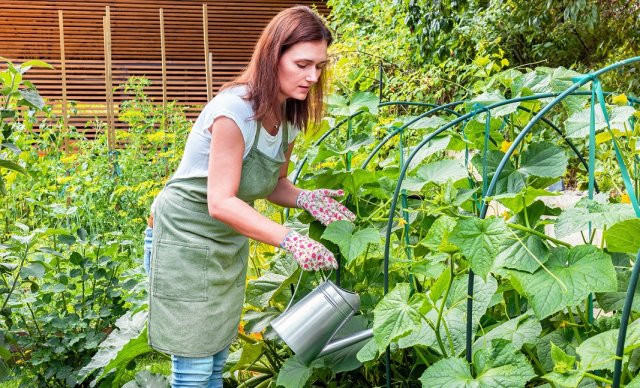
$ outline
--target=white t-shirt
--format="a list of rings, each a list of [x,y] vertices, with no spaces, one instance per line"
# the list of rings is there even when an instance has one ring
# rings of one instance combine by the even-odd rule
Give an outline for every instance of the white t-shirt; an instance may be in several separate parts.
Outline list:
[[[255,138],[256,122],[252,117],[254,113],[252,103],[244,99],[247,90],[246,86],[239,86],[227,89],[220,93],[209,102],[202,111],[193,126],[187,140],[183,156],[179,166],[172,178],[207,177],[209,159],[211,136],[209,128],[217,117],[224,116],[233,120],[239,128],[244,139],[244,146],[243,160],[247,155],[252,147]],[[265,154],[275,158],[279,154],[282,136],[282,125],[276,136],[269,134],[261,125],[257,148]],[[288,144],[293,142],[298,133],[299,129],[289,125],[288,130]]]

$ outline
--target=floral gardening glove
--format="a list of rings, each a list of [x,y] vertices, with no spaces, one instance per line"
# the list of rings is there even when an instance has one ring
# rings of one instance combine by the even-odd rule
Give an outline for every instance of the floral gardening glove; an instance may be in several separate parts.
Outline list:
[[[296,202],[297,206],[306,210],[316,219],[325,226],[335,221],[344,220],[355,221],[356,217],[353,213],[344,206],[332,198],[344,195],[344,190],[339,190],[320,189],[311,191],[302,191],[298,196]]]
[[[291,230],[285,237],[280,246],[292,254],[294,258],[301,268],[306,271],[315,270],[324,270],[337,269],[338,265],[333,254],[320,243],[295,231]]]

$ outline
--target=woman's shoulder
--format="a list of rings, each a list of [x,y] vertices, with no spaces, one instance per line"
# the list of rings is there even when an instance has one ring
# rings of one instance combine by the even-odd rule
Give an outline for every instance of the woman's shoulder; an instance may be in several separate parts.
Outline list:
[[[213,98],[212,102],[220,103],[227,102],[251,106],[251,102],[246,98],[248,93],[248,89],[246,85],[237,85],[222,90]]]
[[[251,102],[246,99],[247,91],[247,87],[243,85],[230,87],[219,92],[207,105],[207,111],[227,111],[234,112],[245,119],[253,116],[253,107]]]

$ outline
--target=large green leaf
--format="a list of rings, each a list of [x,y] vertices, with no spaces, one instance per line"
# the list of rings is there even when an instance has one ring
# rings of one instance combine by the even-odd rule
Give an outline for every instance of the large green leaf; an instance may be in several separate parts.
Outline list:
[[[528,381],[537,376],[524,355],[516,350],[512,345],[505,341],[499,340],[494,340],[490,347],[480,349],[473,354],[473,366],[475,373],[474,378],[465,359],[459,358],[449,358],[440,360],[428,368],[419,379],[424,387],[464,387],[483,388],[506,387],[524,387]]]
[[[254,310],[246,310],[243,315],[243,321],[246,322],[244,327],[245,333],[253,333],[260,332],[273,320],[281,314],[281,311],[273,307],[270,307],[260,311]]]
[[[313,368],[322,365],[318,360],[312,362],[310,366],[308,366],[301,362],[296,356],[292,356],[285,361],[278,373],[278,376],[276,384],[285,388],[296,388],[303,387],[313,372]]]
[[[344,177],[342,181],[341,185],[346,192],[354,195],[358,195],[360,188],[364,185],[368,183],[376,182],[378,178],[375,171],[371,171],[358,169],[352,171],[344,173]]]
[[[353,261],[366,250],[368,244],[377,244],[380,240],[379,232],[375,229],[369,228],[357,230],[354,224],[348,221],[337,221],[328,225],[321,237],[338,245],[342,254],[348,262]]]
[[[492,340],[497,339],[502,339],[507,340],[513,345],[515,349],[520,350],[525,343],[535,344],[536,340],[542,331],[542,327],[539,321],[531,316],[531,314],[525,314],[507,321],[495,327],[490,331],[475,341],[473,348],[477,349],[489,346]]]
[[[350,111],[350,114],[353,114],[360,110],[365,109],[369,111],[372,114],[376,115],[378,112],[379,97],[375,94],[370,92],[357,92],[351,99],[349,107]]]
[[[338,147],[329,144],[321,146],[321,150],[323,148],[331,152],[329,155],[343,155],[349,152],[355,153],[361,148],[367,145],[372,143],[374,139],[371,135],[364,133],[360,133],[354,135],[346,141],[346,143],[342,144]],[[321,160],[325,159],[328,155],[321,151],[316,158],[316,161],[321,158]]]
[[[536,201],[539,197],[546,196],[557,196],[561,194],[550,192],[544,189],[538,189],[527,185],[524,189],[517,192],[509,192],[494,196],[492,198],[498,201],[515,213],[519,213]]]
[[[547,142],[539,142],[530,144],[526,150],[522,153],[519,171],[529,176],[557,178],[563,175],[567,167],[568,159],[565,151],[554,144]]]
[[[374,317],[374,337],[379,351],[383,351],[391,342],[413,330],[420,328],[421,324],[422,316],[428,308],[428,306],[425,295],[419,294],[410,295],[410,286],[406,283],[399,283],[393,290],[386,295],[376,306],[373,311]]]
[[[104,377],[110,370],[120,370],[121,368],[125,368],[128,363],[140,355],[151,352],[152,350],[148,343],[146,326],[142,333],[136,338],[130,341],[118,352],[116,357],[111,360],[104,368],[101,377]]]
[[[235,371],[240,370],[246,369],[252,365],[261,357],[263,350],[264,342],[258,342],[254,344],[249,343],[245,343],[242,348],[242,352],[239,361],[228,371],[231,373]]]
[[[477,387],[479,386],[471,374],[469,365],[464,358],[447,358],[439,361],[430,366],[423,374],[420,379],[423,387],[449,387],[453,388],[460,387]]]
[[[39,110],[43,109],[45,104],[43,99],[38,92],[34,89],[21,89],[20,93],[23,99],[21,102],[25,105],[30,106]]]
[[[609,256],[592,245],[582,245],[568,249],[564,247],[556,247],[551,252],[548,260],[545,265],[532,274],[518,271],[510,271],[523,289],[537,317],[542,319],[567,307],[572,307],[583,302],[590,293],[615,291],[617,286],[615,271]]]
[[[620,252],[637,254],[640,249],[640,219],[636,218],[632,219],[629,219],[615,224],[605,231],[604,238],[607,244],[607,250],[614,252]]]
[[[597,302],[599,307],[606,312],[619,311],[623,310],[624,303],[627,295],[628,287],[630,281],[631,271],[624,269],[617,270],[618,288],[616,292],[596,293]],[[633,311],[640,311],[640,292],[639,281],[636,285],[632,308]]]
[[[268,307],[270,300],[281,291],[295,282],[294,278],[298,268],[295,264],[294,260],[288,256],[281,256],[276,260],[273,268],[269,271],[264,273],[260,278],[251,280],[247,283],[246,298],[246,302],[254,306],[264,308]]]
[[[494,191],[491,195],[496,195],[504,193],[516,193],[521,191],[525,186],[525,178],[522,173],[516,170],[511,160],[508,160],[505,165],[500,174]],[[502,159],[506,154],[497,150],[491,150],[487,153],[486,162],[488,181],[492,180]],[[482,174],[483,169],[483,160],[481,154],[477,154],[472,159],[473,166]]]
[[[459,247],[464,255],[469,260],[471,269],[480,276],[485,278],[492,269],[501,244],[505,239],[510,237],[506,224],[502,218],[493,217],[485,219],[471,218],[460,220],[454,228],[450,236],[449,241]]]
[[[467,178],[468,174],[467,170],[459,160],[447,159],[443,159],[423,166],[418,169],[417,175],[426,182],[431,182],[439,184],[442,184],[450,180],[454,182],[462,179]]]
[[[423,160],[437,152],[441,151],[447,148],[451,140],[451,136],[444,136],[435,138],[431,141],[418,150],[415,155],[412,159],[409,165],[408,171],[412,171],[416,167],[421,164]],[[416,147],[411,147],[406,151],[409,153],[413,152]]]
[[[535,272],[548,258],[548,247],[538,236],[519,231],[509,230],[510,236],[502,241],[499,252],[494,263],[494,271],[503,268],[508,268],[531,273]]]
[[[28,175],[28,174],[27,170],[23,167],[11,161],[0,159],[0,168],[3,168],[15,171],[23,174]]]
[[[556,68],[542,67],[536,68],[536,73],[544,76],[536,86],[532,87],[532,91],[539,92],[552,92],[559,93],[563,92],[574,84],[574,79],[583,75],[581,74],[563,67]],[[580,110],[585,104],[589,97],[585,96],[567,96],[562,101],[562,105],[568,110],[569,114]],[[584,90],[584,86],[581,88]]]
[[[456,224],[455,218],[449,216],[443,215],[436,219],[431,226],[428,231],[424,239],[419,243],[435,251],[444,242],[446,242],[448,236],[454,228]]]
[[[581,345],[577,347],[576,351],[580,358],[580,369],[587,371],[601,369],[613,370],[619,330],[613,329],[586,339]],[[624,354],[626,360],[633,349],[640,347],[640,320],[636,320],[628,326],[625,341]]]
[[[608,203],[608,199],[601,196],[596,196],[593,200],[586,198],[579,200],[574,207],[564,210],[559,216],[555,226],[555,235],[560,238],[565,237],[574,233],[588,230],[590,222],[593,229],[603,229],[611,226],[621,221],[636,218],[635,213],[630,204],[614,204]]]
[[[368,111],[374,115],[378,113],[379,98],[374,94],[370,92],[359,92],[354,94],[350,101],[343,97],[338,95],[330,95],[328,101],[330,111],[333,115],[340,116],[350,116],[361,110]]]
[[[496,90],[485,92],[474,98],[468,103],[472,108],[475,104],[479,104],[483,106],[487,106],[506,101],[506,99]],[[497,117],[504,116],[509,114],[515,112],[520,104],[519,102],[515,102],[504,105],[495,108],[491,110],[491,117]],[[484,114],[480,114],[478,118],[480,120],[485,120]]]
[[[147,312],[141,312],[134,315],[129,311],[115,321],[116,329],[112,331],[109,335],[99,346],[98,350],[93,356],[89,363],[84,366],[78,373],[79,383],[96,370],[104,367],[102,375],[104,376],[108,371],[125,365],[131,360],[139,355],[152,351],[147,342],[147,334],[145,324],[148,316]]]
[[[440,116],[433,115],[432,116],[424,117],[415,122],[408,126],[408,128],[413,129],[436,129],[448,123],[449,122]],[[407,121],[415,119],[415,117],[407,117],[406,120]],[[444,138],[447,139],[447,145],[449,138],[448,136]],[[434,142],[438,139],[433,139],[432,142]]]
[[[54,67],[46,62],[41,60],[30,60],[25,62],[20,65],[20,68],[34,67],[38,67],[50,69],[54,69]]]
[[[575,113],[568,118],[565,122],[566,133],[569,138],[581,138],[589,135],[590,127],[590,118],[591,116],[590,107]],[[626,122],[636,111],[632,106],[616,106],[610,109],[609,116],[611,127],[613,129],[625,130],[625,124],[628,130],[630,125]],[[608,127],[605,118],[599,105],[595,108],[595,131]]]
[[[442,313],[443,320],[440,329],[440,336],[445,343],[446,351],[450,354],[460,354],[465,348],[467,316],[467,310],[466,306],[467,296],[468,274],[454,280]],[[475,275],[472,316],[472,330],[475,337],[481,317],[485,314],[498,287],[496,279],[490,276],[485,280]],[[398,340],[398,344],[402,349],[418,345],[428,346],[439,350],[439,345],[433,329],[423,319],[423,323],[418,330],[414,330]],[[426,319],[435,327],[439,312],[435,309],[431,309],[426,315]],[[441,299],[432,304],[439,307],[443,304]]]

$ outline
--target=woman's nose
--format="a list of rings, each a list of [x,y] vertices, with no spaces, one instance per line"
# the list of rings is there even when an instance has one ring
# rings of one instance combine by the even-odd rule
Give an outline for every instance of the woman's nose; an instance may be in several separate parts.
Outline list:
[[[317,69],[316,67],[312,67],[310,71],[307,74],[307,80],[310,82],[316,83],[317,82],[321,72],[321,69]]]

